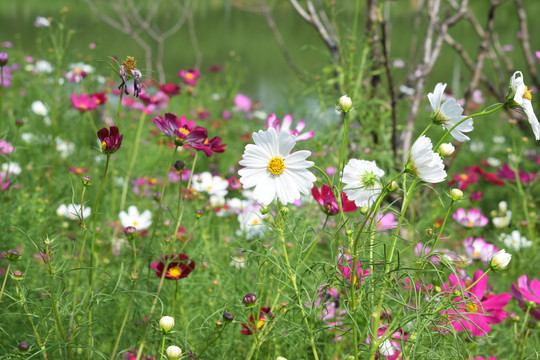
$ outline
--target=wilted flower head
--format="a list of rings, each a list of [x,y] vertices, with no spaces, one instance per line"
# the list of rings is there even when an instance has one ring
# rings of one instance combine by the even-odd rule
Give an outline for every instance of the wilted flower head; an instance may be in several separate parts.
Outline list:
[[[119,134],[118,127],[114,126],[110,126],[110,130],[105,127],[98,131],[97,135],[100,141],[102,153],[107,154],[111,154],[117,151],[120,147],[123,139],[123,135]]]
[[[141,80],[142,76],[141,72],[136,68],[136,62],[134,58],[135,57],[127,56],[125,60],[122,61],[119,72],[122,82],[118,87],[118,89],[122,89],[126,95],[130,95],[127,88],[127,82],[130,78],[134,80],[133,88],[135,97],[138,97],[142,90],[142,84]]]

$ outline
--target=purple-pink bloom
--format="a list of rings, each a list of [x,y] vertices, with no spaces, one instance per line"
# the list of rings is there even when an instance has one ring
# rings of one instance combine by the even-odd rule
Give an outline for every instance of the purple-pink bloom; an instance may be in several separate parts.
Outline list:
[[[512,181],[516,181],[516,175],[514,171],[509,168],[508,164],[504,163],[502,166],[497,172],[497,175],[501,178]],[[537,174],[531,173],[525,173],[521,171],[518,168],[518,172],[520,179],[520,181],[527,184],[532,181],[535,181],[537,178]]]
[[[330,186],[326,185],[322,185],[321,191],[314,185],[311,191],[313,197],[319,204],[324,212],[328,215],[335,215],[339,213],[339,205]],[[349,201],[346,194],[342,191],[341,198],[343,212],[352,212],[358,209],[358,208],[353,201]]]
[[[486,263],[490,261],[491,259],[499,250],[494,244],[488,243],[482,238],[477,238],[469,237],[464,240],[463,243],[465,250],[466,255],[471,259],[478,259]]]
[[[115,126],[111,126],[109,130],[105,127],[98,131],[97,135],[100,141],[102,149],[101,149],[104,154],[111,154],[117,151],[120,147],[122,142],[123,136],[122,134],[119,134],[119,129]]]
[[[376,217],[376,225],[378,230],[384,230],[393,229],[397,227],[398,222],[396,221],[395,216],[392,212],[389,212],[383,216],[382,213],[378,213]]]
[[[251,99],[247,96],[243,94],[240,93],[235,96],[234,100],[235,108],[238,111],[245,112],[250,111],[252,107],[252,103]]]
[[[82,93],[79,98],[74,92],[71,96],[71,101],[74,108],[75,109],[81,112],[90,111],[94,110],[99,106],[97,97],[88,95],[89,94]]]
[[[483,227],[487,225],[489,221],[487,217],[485,217],[479,209],[474,208],[467,211],[463,208],[459,208],[452,216],[452,218],[462,225],[469,228],[478,227]]]
[[[362,270],[360,260],[356,259],[356,264],[353,264],[352,256],[341,249],[338,256],[338,270],[339,276],[346,278],[348,283],[352,283],[357,286],[370,274],[370,269]]]
[[[161,131],[168,137],[178,146],[188,145],[192,147],[196,145],[199,146],[203,144],[207,138],[207,129],[200,127],[195,127],[195,122],[192,120],[188,122],[183,114],[179,119],[175,114],[170,113],[166,113],[165,117],[159,116],[155,117],[153,121],[156,126]]]
[[[199,71],[195,69],[190,69],[186,70],[180,70],[177,76],[182,77],[182,78],[185,84],[193,86],[196,86],[197,80],[200,76],[201,75],[200,71]]]
[[[536,278],[530,281],[528,275],[523,275],[518,278],[518,284],[512,283],[511,287],[511,291],[513,296],[518,302],[520,307],[526,310],[528,305],[530,310],[530,314],[536,319],[540,320],[540,282]],[[537,306],[533,306],[534,303]]]
[[[449,276],[449,283],[443,284],[443,290],[453,295],[458,292],[464,295],[452,298],[455,309],[441,311],[450,322],[456,331],[460,331],[469,330],[473,336],[485,336],[491,329],[490,324],[496,324],[501,322],[507,317],[507,313],[503,308],[510,300],[512,296],[509,292],[496,295],[485,294],[487,289],[488,277],[482,270],[478,270],[475,274],[473,280],[474,285],[468,290],[464,281],[453,274]]]
[[[3,139],[0,139],[0,153],[6,155],[8,155],[14,152],[14,148],[13,148],[12,144],[7,141]]]
[[[379,359],[383,357],[387,360],[393,360],[402,359],[401,353],[402,347],[402,343],[406,340],[408,340],[408,335],[401,329],[399,329],[390,335],[380,344],[375,358]],[[379,340],[385,334],[388,329],[388,326],[384,325],[379,327],[377,335]],[[371,338],[369,335],[366,341],[367,344],[371,344]]]
[[[288,114],[284,115],[281,124],[275,113],[269,115],[267,122],[267,128],[274,127],[278,133],[281,131],[287,132],[294,136],[296,141],[304,141],[309,139],[314,136],[314,131],[312,131],[302,134],[301,133],[305,126],[305,122],[300,120],[294,131],[291,127],[293,120],[293,116]]]

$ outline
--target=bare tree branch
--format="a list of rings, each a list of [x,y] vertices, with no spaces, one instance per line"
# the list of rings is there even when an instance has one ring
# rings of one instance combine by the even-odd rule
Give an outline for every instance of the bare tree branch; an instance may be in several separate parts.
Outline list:
[[[521,45],[524,55],[527,64],[528,70],[532,78],[532,81],[537,88],[540,88],[540,84],[537,71],[534,63],[534,59],[532,53],[530,45],[530,40],[527,23],[527,18],[526,14],[522,0],[515,0],[515,3],[520,26],[521,38]]]

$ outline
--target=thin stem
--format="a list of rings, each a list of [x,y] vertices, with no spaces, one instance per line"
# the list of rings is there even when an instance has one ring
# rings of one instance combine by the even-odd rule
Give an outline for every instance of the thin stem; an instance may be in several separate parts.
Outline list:
[[[473,287],[485,276],[491,271],[491,268],[488,268],[480,277],[465,289],[467,291],[468,291]]]
[[[120,206],[120,210],[124,210],[125,202],[127,196],[127,192],[131,175],[137,159],[138,159],[138,155],[140,140],[142,134],[143,126],[145,122],[145,115],[146,115],[144,111],[142,111],[141,116],[139,120],[137,131],[134,143],[135,145],[132,154],[131,160],[128,169],[126,173],[125,180],[122,191]]]
[[[52,269],[51,259],[52,251],[47,243],[45,250],[46,251],[45,256],[47,261],[47,265],[49,276],[50,296],[57,327],[60,334],[63,340],[67,342],[66,334],[58,311],[58,305],[56,301],[53,280],[54,276],[54,272]]]
[[[41,349],[44,360],[48,360],[47,354],[45,349],[45,345],[42,341],[40,336],[29,312],[23,293],[19,288],[17,281],[16,284],[16,289],[17,295],[18,295],[22,305],[24,311],[27,316],[32,328],[38,344]]]
[[[7,270],[6,268],[5,276],[3,281],[2,286],[0,290],[0,303],[2,298],[5,286],[7,281],[7,277],[8,277],[11,265],[11,261],[8,265]]]
[[[124,90],[125,84],[123,84],[120,89],[120,93],[119,102],[117,110],[117,114],[115,122],[115,126],[119,126],[118,125],[121,109],[122,101],[124,93]]]
[[[111,351],[111,356],[110,360],[114,360],[116,358],[116,354],[123,332],[125,328],[133,301],[133,297],[130,296],[129,302],[127,307],[123,321],[118,335],[112,352]]]
[[[165,350],[165,344],[166,336],[167,335],[163,334],[162,340],[160,360],[163,360],[163,358]]]
[[[438,236],[437,237],[432,247],[432,248],[427,256],[427,259],[429,259],[433,253],[436,247],[441,236],[448,218],[452,208],[453,203],[454,205],[454,200],[452,200],[448,208],[444,219],[441,227],[439,230]]]

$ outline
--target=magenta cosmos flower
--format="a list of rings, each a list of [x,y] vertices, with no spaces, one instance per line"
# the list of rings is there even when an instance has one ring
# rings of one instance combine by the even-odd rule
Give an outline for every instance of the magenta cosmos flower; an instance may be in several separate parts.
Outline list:
[[[272,318],[273,314],[271,312],[271,307],[261,307],[259,314],[259,318],[255,324],[255,321],[253,315],[249,317],[249,324],[241,323],[243,330],[241,330],[241,334],[246,335],[251,335],[255,332],[259,332],[268,320]]]
[[[452,218],[462,225],[469,228],[478,227],[483,227],[487,225],[489,220],[482,213],[479,209],[472,208],[467,211],[463,208],[459,208],[452,216]]]
[[[382,357],[387,360],[396,360],[402,358],[401,353],[402,347],[401,347],[408,338],[406,333],[401,329],[399,329],[386,338],[380,345],[375,358],[379,359]],[[388,326],[383,326],[378,329],[377,337],[379,339],[384,335],[388,328]],[[368,336],[366,343],[369,344],[371,343],[371,337]]]
[[[339,206],[332,190],[329,185],[322,185],[320,193],[318,188],[314,185],[311,191],[313,197],[321,206],[323,211],[328,215],[335,215],[339,213]],[[346,194],[342,191],[341,198],[343,212],[352,212],[358,209],[358,208],[353,201],[349,201]]]
[[[269,115],[267,122],[267,126],[268,128],[272,127],[276,129],[277,132],[284,131],[288,132],[295,137],[295,141],[304,141],[309,139],[314,136],[314,131],[312,131],[302,134],[301,133],[305,126],[305,121],[299,121],[295,129],[290,129],[293,121],[293,116],[288,114],[283,116],[281,124],[275,113]]]
[[[357,286],[361,283],[363,279],[364,279],[370,274],[370,269],[362,270],[360,260],[356,259],[356,264],[353,264],[352,256],[343,251],[340,251],[338,258],[338,270],[339,276],[346,278],[348,283],[352,283]]]
[[[177,76],[182,77],[182,78],[185,84],[193,86],[196,86],[197,80],[200,76],[201,75],[200,71],[199,71],[195,69],[190,69],[186,70],[180,70]]]
[[[509,292],[496,295],[486,294],[488,278],[481,269],[475,273],[473,281],[474,285],[467,291],[467,287],[464,281],[453,274],[449,278],[449,282],[443,285],[443,290],[453,293],[457,291],[463,293],[462,297],[455,297],[452,301],[454,304],[454,309],[446,310],[442,312],[452,325],[457,332],[467,330],[474,336],[485,336],[491,329],[490,324],[496,324],[501,322],[507,317],[507,313],[503,308],[510,300],[512,296]]]
[[[207,129],[200,127],[195,127],[195,123],[193,120],[187,121],[185,116],[183,115],[179,118],[175,115],[171,113],[166,113],[165,117],[159,116],[155,117],[153,121],[160,131],[161,131],[175,143],[175,145],[180,146],[187,145],[192,147],[203,144],[207,138]]]
[[[247,96],[243,94],[240,93],[235,96],[234,100],[235,108],[238,111],[245,112],[250,111],[252,107],[252,103],[251,99]]]
[[[487,242],[482,238],[477,238],[469,237],[464,240],[463,243],[465,250],[466,255],[471,259],[478,259],[485,263],[489,262],[495,254],[499,251],[498,247],[493,244]]]
[[[75,109],[81,112],[90,111],[94,110],[99,106],[98,99],[95,97],[84,93],[79,96],[81,97],[78,97],[74,92],[71,96],[71,98],[72,104]]]
[[[119,134],[118,127],[114,126],[110,126],[110,130],[104,127],[96,133],[101,143],[101,149],[104,154],[111,154],[117,151],[120,147],[122,142],[123,136]]]
[[[511,286],[511,290],[513,297],[518,301],[520,308],[526,309],[528,304],[530,307],[530,314],[536,319],[540,320],[540,282],[536,278],[530,281],[528,275],[524,275],[520,277],[519,276],[517,285],[513,282]]]
[[[151,263],[150,267],[151,266],[154,270],[157,276],[160,278],[163,276],[163,272],[165,272],[165,278],[171,280],[176,280],[187,277],[195,268],[195,262],[193,261],[190,262],[188,256],[184,254],[174,254],[170,256],[162,256],[160,261]],[[165,268],[167,261],[169,261],[166,270]]]

